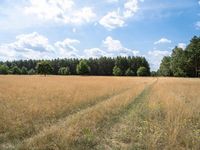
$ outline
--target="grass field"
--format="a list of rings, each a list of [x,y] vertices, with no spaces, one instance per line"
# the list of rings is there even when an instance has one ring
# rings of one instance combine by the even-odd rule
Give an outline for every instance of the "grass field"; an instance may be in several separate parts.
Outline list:
[[[86,77],[70,76],[66,77],[62,76],[0,76],[0,149],[4,150],[24,149],[22,150],[33,149],[51,149],[56,150],[63,149],[95,149],[99,150],[126,149],[175,149],[179,150],[186,149],[192,149],[196,150],[200,149],[200,79],[174,78],[164,78],[110,77]]]

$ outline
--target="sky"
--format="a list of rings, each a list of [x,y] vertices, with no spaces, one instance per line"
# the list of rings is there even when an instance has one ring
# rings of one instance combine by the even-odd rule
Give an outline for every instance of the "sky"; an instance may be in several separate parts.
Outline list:
[[[43,59],[66,58],[87,58],[92,57],[97,58],[103,56],[111,57],[122,56],[144,56],[149,62],[152,70],[157,70],[163,57],[171,54],[172,49],[176,46],[180,47],[184,49],[194,35],[199,36],[200,30],[200,0],[14,0],[0,0],[0,61],[27,59]]]

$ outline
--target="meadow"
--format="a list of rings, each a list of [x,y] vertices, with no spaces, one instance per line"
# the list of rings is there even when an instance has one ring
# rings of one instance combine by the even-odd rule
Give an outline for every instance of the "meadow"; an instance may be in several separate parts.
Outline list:
[[[13,150],[17,149],[21,150],[36,149],[42,150],[49,149],[53,150],[90,149],[102,150],[123,149],[179,149],[200,149],[200,79],[182,78],[120,77],[71,76],[16,76],[8,75],[6,76],[0,76],[0,149],[4,150]]]

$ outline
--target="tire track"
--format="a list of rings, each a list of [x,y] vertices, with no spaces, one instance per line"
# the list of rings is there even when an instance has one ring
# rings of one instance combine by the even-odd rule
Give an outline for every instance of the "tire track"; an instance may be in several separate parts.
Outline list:
[[[87,111],[92,109],[98,106],[99,105],[100,105],[111,99],[119,96],[122,95],[133,88],[134,87],[132,87],[124,89],[119,92],[116,92],[108,96],[103,96],[102,98],[98,98],[98,101],[94,101],[96,102],[92,104],[91,103],[88,105],[82,106],[82,109],[77,110],[79,111],[74,111],[74,112],[68,115],[64,116],[61,118],[57,120],[48,126],[46,127],[44,124],[44,128],[40,129],[39,131],[34,134],[33,134],[30,136],[25,138],[19,143],[17,145],[24,142],[24,141],[28,141],[27,140],[37,136],[41,134],[42,133],[44,132],[42,131],[50,130],[52,128],[56,128],[54,127],[59,126],[63,124],[65,123],[63,122],[68,122],[70,119],[75,118],[81,114],[84,114],[84,112],[88,112]]]
[[[34,131],[28,134],[24,135],[23,139],[16,137],[11,137],[12,141],[8,141],[2,140],[5,139],[11,139],[6,137],[10,135],[6,133],[1,135],[0,136],[0,144],[0,149],[2,145],[9,145],[9,147],[14,147],[11,145],[16,145],[18,142],[22,140],[23,141],[36,135],[40,132],[45,129],[46,126],[50,127],[51,126],[55,126],[53,125],[63,121],[64,120],[68,117],[70,118],[72,116],[80,113],[80,112],[85,110],[91,107],[93,107],[98,104],[106,101],[113,97],[117,96],[124,93],[132,88],[130,87],[128,88],[122,89],[118,91],[114,92],[110,94],[105,95],[95,98],[95,100],[92,100],[92,99],[76,108],[71,111],[63,111],[63,112],[58,114],[53,117],[55,118],[49,118],[45,121],[47,122],[41,121],[39,121],[31,124],[35,125],[34,126],[40,126],[38,131],[38,128],[36,129],[31,129]]]
[[[45,128],[36,134],[29,138],[24,139],[18,146],[20,147],[21,144],[29,142],[27,143],[29,143],[35,139],[39,139],[44,137],[45,133],[48,133],[47,138],[48,136],[49,135],[53,135],[50,133],[56,132],[56,130],[60,128],[64,128],[66,129],[67,130],[65,127],[72,125],[71,123],[74,122],[76,125],[76,121],[78,118],[81,119],[80,117],[88,114],[88,112],[91,112],[97,108],[101,108],[101,106],[103,106],[107,103],[106,101],[112,100],[110,101],[114,102],[116,98],[122,97],[122,96],[125,92],[129,92],[136,87],[132,87],[132,88],[125,91],[121,93],[119,93],[115,95],[114,96],[109,98],[104,101],[102,101],[93,106],[86,109],[80,111],[65,118],[50,126],[46,128]],[[149,83],[145,84],[144,83],[144,88],[146,88],[147,87]],[[112,115],[111,113],[107,115],[109,116],[105,118],[109,118],[111,117],[109,115],[113,116]],[[119,111],[121,112],[120,110],[124,108],[121,105]],[[97,122],[97,128],[99,123],[100,124],[101,123]],[[144,89],[141,89],[140,94]],[[106,121],[102,120],[100,121],[106,123],[104,122]],[[129,105],[128,103],[126,106]],[[117,114],[118,116],[118,111]],[[114,114],[112,114],[114,115],[117,113]],[[131,99],[130,101],[132,101]],[[118,100],[119,102],[119,99]]]
[[[120,131],[120,126],[129,128],[128,127],[124,121],[128,119],[130,115],[134,114],[138,114],[143,109],[142,104],[143,106],[146,100],[147,102],[147,98],[153,86],[158,82],[158,77],[155,81],[146,87],[145,88],[129,105],[122,110],[121,111],[118,115],[114,116],[109,120],[105,123],[103,123],[100,125],[98,134],[100,138],[99,144],[94,148],[99,150],[102,149],[108,149],[106,150],[113,149],[125,149],[126,146],[122,147],[124,148],[117,147],[113,147],[113,145],[117,146],[118,145],[127,145],[125,144],[130,142],[130,140],[128,138],[123,141],[120,143],[121,142],[116,139],[120,137],[115,137],[115,135],[123,134],[122,131],[121,129]]]

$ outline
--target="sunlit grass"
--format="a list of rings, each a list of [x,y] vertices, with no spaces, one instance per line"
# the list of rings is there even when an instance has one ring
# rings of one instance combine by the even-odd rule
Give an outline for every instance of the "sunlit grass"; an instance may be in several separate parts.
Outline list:
[[[49,76],[45,77],[41,76],[0,76],[0,149],[97,149],[177,149],[200,149],[200,79],[168,78],[144,78],[110,77],[71,77]]]

